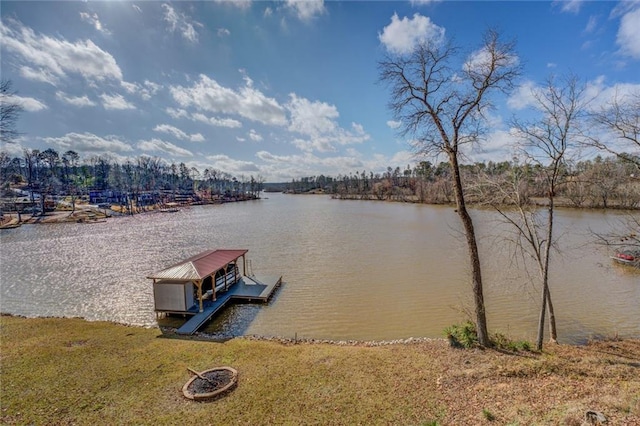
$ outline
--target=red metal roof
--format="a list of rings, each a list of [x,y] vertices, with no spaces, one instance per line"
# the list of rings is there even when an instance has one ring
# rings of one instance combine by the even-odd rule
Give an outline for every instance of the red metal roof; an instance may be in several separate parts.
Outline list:
[[[243,249],[236,250],[209,250],[182,261],[174,265],[148,276],[149,279],[164,279],[189,281],[194,280],[200,280],[213,274],[224,267],[231,262],[246,254],[249,250]]]

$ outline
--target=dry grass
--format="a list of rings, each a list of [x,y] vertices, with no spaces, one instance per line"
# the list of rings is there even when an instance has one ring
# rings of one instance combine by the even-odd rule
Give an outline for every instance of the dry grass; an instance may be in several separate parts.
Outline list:
[[[320,344],[283,344],[275,342],[235,339],[222,343],[162,338],[160,331],[72,319],[28,319],[4,316],[0,318],[1,402],[0,422],[4,424],[298,424],[442,424],[553,424],[580,425],[587,409],[602,411],[613,425],[640,424],[640,340],[598,342],[585,347],[557,346],[542,354],[512,355],[489,350],[459,350],[450,348],[445,341],[373,347]],[[233,366],[239,373],[239,385],[229,394],[213,402],[199,403],[185,399],[179,390],[190,377],[186,367],[202,370],[223,365]]]

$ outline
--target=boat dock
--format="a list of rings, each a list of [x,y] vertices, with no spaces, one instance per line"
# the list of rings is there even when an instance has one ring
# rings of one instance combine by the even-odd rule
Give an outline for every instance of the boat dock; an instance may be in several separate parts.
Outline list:
[[[206,323],[229,302],[236,301],[248,301],[267,302],[273,293],[282,281],[282,276],[278,277],[242,277],[238,282],[234,284],[225,292],[218,295],[215,301],[205,301],[202,312],[199,312],[191,318],[176,331],[177,334],[186,335],[192,335]]]
[[[282,276],[257,277],[253,274],[247,274],[246,249],[225,249],[221,250],[207,250],[148,276],[153,282],[155,312],[163,314],[192,315],[190,319],[177,330],[177,334],[192,335],[231,301],[249,301],[266,302],[281,283]],[[242,274],[238,271],[242,265]]]

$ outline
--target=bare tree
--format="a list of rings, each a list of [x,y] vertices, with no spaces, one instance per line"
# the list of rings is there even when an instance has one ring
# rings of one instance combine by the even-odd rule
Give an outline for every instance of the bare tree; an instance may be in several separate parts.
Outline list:
[[[618,147],[609,141],[603,141],[601,137],[597,137],[591,136],[588,140],[590,144],[633,164],[640,169],[640,90],[625,96],[618,94],[606,105],[597,112],[591,114],[594,121],[610,133],[618,142]],[[626,151],[627,149],[631,151],[636,151],[636,156],[631,152]]]
[[[463,146],[480,140],[485,120],[484,114],[491,106],[489,95],[493,92],[504,92],[512,89],[514,80],[519,76],[521,70],[513,43],[502,42],[497,32],[489,29],[484,37],[482,45],[465,60],[460,57],[460,49],[452,45],[429,41],[419,44],[407,55],[389,56],[379,63],[380,79],[391,87],[390,107],[396,117],[402,124],[401,131],[403,135],[411,135],[417,140],[416,147],[418,154],[423,156],[443,154],[447,156],[452,169],[457,212],[463,224],[472,272],[472,288],[474,300],[478,341],[483,346],[489,346],[480,260],[473,221],[467,210],[464,190],[459,164],[459,160]],[[455,61],[460,59],[464,61],[461,68],[455,66]]]
[[[12,81],[3,79],[0,83],[0,142],[5,143],[12,143],[20,134],[16,128],[16,123],[23,109],[21,105],[15,101],[15,96],[16,92],[12,89]]]
[[[557,83],[555,77],[550,77],[544,87],[533,90],[534,107],[538,115],[530,121],[522,121],[514,119],[512,123],[522,144],[522,151],[528,161],[540,166],[547,195],[547,216],[545,237],[535,244],[543,244],[542,259],[542,303],[538,327],[537,348],[542,349],[546,311],[548,306],[551,339],[552,343],[557,340],[557,330],[549,283],[549,266],[551,249],[554,239],[554,225],[555,199],[559,186],[565,182],[568,169],[567,165],[573,155],[577,155],[578,147],[584,142],[581,136],[580,121],[584,118],[588,101],[584,98],[585,87],[579,83],[575,76],[569,76]]]

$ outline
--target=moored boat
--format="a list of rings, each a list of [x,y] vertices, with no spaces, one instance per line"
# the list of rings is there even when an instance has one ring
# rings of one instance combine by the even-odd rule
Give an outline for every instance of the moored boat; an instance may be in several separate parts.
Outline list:
[[[619,250],[615,252],[611,259],[618,263],[630,266],[634,266],[640,269],[640,249],[626,249],[624,250]]]

